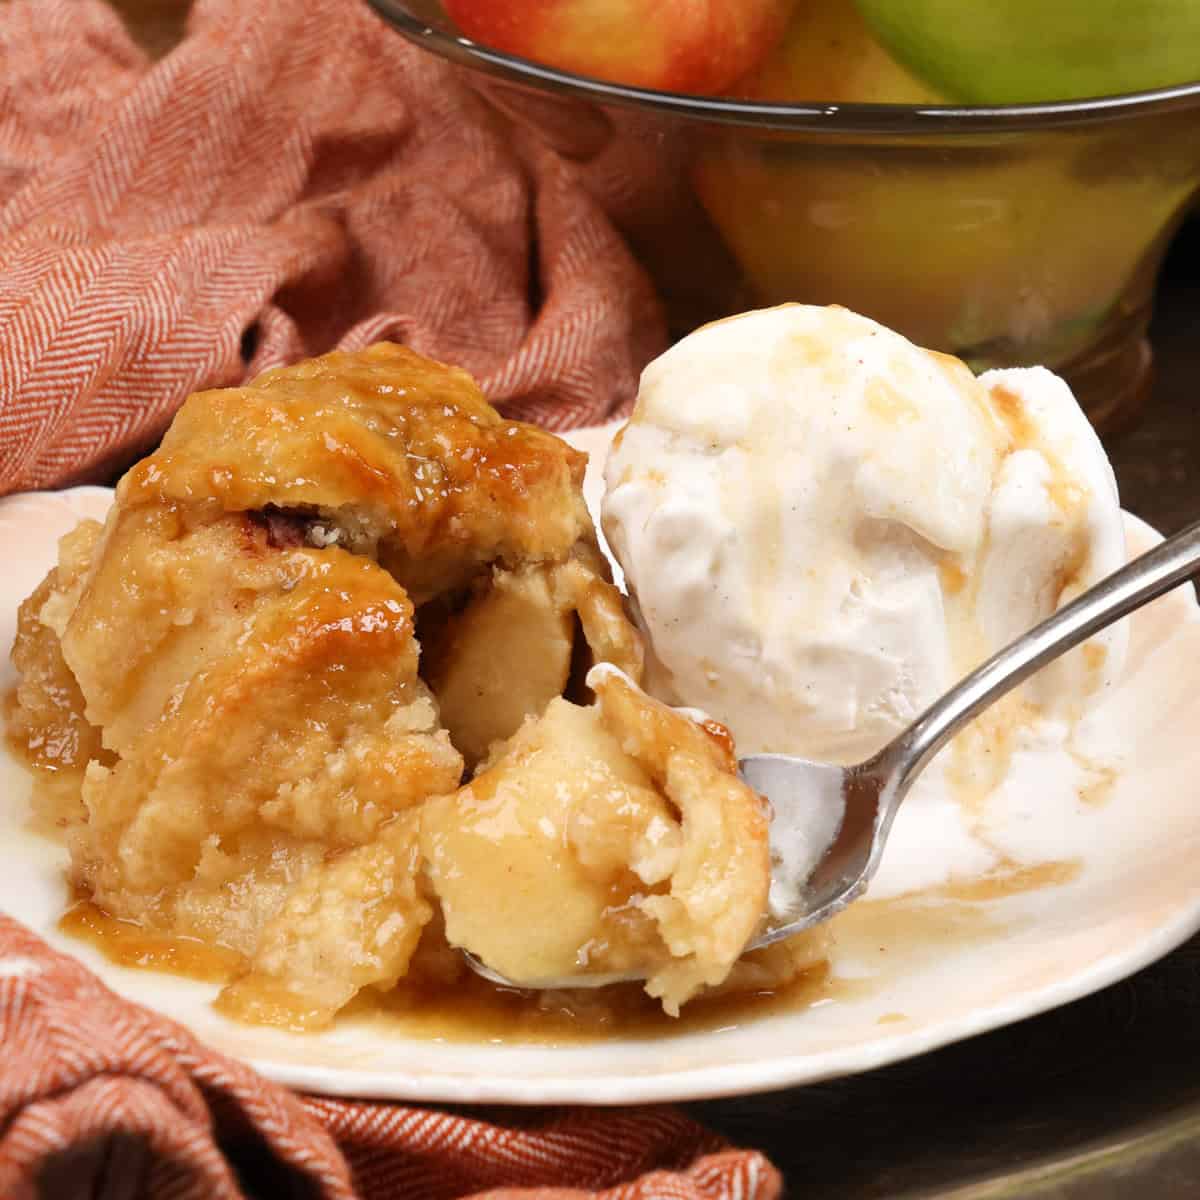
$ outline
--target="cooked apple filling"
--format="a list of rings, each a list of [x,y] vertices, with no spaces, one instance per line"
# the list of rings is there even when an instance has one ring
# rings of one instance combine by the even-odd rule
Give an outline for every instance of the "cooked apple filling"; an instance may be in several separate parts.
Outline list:
[[[762,919],[769,877],[767,821],[762,800],[738,779],[730,745],[720,726],[709,730],[646,696],[621,673],[600,666],[589,674],[598,702],[585,708],[555,698],[540,718],[530,719],[467,786],[422,806],[419,837],[448,937],[513,982],[532,987],[578,975],[649,972],[647,988],[673,1014],[702,987],[721,984]]]
[[[499,417],[466,374],[385,343],[356,354],[336,353],[263,375],[247,387],[199,393],[188,399],[158,450],[125,475],[106,523],[86,522],[62,540],[58,565],[22,606],[13,659],[21,676],[9,725],[36,767],[39,815],[66,833],[73,883],[109,913],[163,934],[199,937],[238,951],[246,966],[219,1003],[242,1018],[319,1027],[364,987],[387,988],[450,945],[466,948],[503,975],[534,988],[540,981],[634,969],[671,1014],[699,990],[723,985],[763,916],[769,869],[763,803],[738,780],[727,736],[652,701],[638,689],[643,647],[608,576],[581,493],[584,457],[547,432]]]

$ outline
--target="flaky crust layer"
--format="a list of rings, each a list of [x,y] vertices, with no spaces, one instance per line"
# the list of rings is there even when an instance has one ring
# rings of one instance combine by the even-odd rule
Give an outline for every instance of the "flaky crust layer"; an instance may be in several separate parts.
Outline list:
[[[337,352],[264,373],[245,387],[197,393],[179,411],[159,450],[133,468],[118,486],[118,502],[125,507],[164,502],[247,512],[273,506],[322,515],[348,539],[379,558],[418,603],[447,588],[460,585],[493,561],[510,565],[561,560],[581,538],[593,537],[581,490],[586,457],[551,434],[527,424],[504,420],[487,402],[467,372],[431,361],[401,346],[382,342],[357,353]]]

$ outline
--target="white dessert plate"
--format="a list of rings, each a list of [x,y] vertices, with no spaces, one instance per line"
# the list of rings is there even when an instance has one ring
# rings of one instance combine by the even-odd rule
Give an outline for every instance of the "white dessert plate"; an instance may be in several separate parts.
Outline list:
[[[0,762],[0,908],[96,971],[116,991],[179,1020],[212,1046],[243,1059],[279,1082],[317,1093],[432,1101],[607,1104],[702,1098],[797,1085],[870,1069],[1061,1005],[1127,976],[1175,948],[1200,925],[1200,613],[1189,587],[1164,598],[1135,616],[1127,676],[1087,725],[1085,744],[1124,764],[1109,773],[1076,755],[1018,747],[1008,782],[987,798],[966,802],[935,775],[909,797],[870,900],[854,906],[835,929],[831,980],[790,1005],[747,1011],[720,1027],[539,1044],[412,1035],[397,1024],[368,1019],[341,1021],[325,1034],[303,1035],[237,1025],[212,1010],[216,986],[146,970],[119,967],[55,927],[68,902],[61,847],[28,829],[29,781],[24,767],[6,752]],[[11,646],[18,605],[55,561],[55,540],[83,515],[102,516],[112,496],[106,489],[81,488],[62,493],[21,495],[0,501],[0,554],[8,565],[0,582],[0,641]],[[1129,517],[1131,554],[1157,539],[1151,529]],[[602,458],[609,431],[596,429],[572,438]],[[5,652],[1,678],[6,688],[14,678]]]

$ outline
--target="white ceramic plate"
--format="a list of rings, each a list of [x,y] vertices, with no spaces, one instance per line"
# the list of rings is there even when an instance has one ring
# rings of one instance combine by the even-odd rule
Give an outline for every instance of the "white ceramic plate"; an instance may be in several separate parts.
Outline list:
[[[211,1010],[215,986],[110,964],[90,947],[62,936],[54,926],[66,903],[62,849],[26,829],[29,785],[23,766],[5,755],[0,763],[0,907],[98,972],[115,990],[180,1020],[213,1046],[249,1061],[267,1076],[311,1092],[452,1102],[621,1103],[708,1097],[794,1085],[873,1068],[1044,1011],[1114,982],[1172,950],[1200,925],[1200,615],[1189,589],[1165,598],[1134,618],[1129,673],[1091,725],[1095,745],[1128,748],[1128,763],[1109,788],[1067,755],[1048,762],[1018,753],[1012,780],[986,803],[970,811],[934,785],[913,794],[903,810],[873,895],[883,900],[851,909],[833,954],[835,981],[823,1001],[704,1032],[555,1045],[468,1043],[413,1038],[376,1023],[340,1023],[329,1033],[304,1036],[239,1026]],[[82,515],[102,515],[112,493],[92,488],[0,500],[0,643],[11,645],[17,606],[54,562],[56,539]],[[1130,550],[1145,548],[1156,535],[1131,519]],[[603,453],[607,435],[590,431],[578,439]],[[979,881],[999,862],[1002,886]],[[13,681],[5,654],[3,684]]]

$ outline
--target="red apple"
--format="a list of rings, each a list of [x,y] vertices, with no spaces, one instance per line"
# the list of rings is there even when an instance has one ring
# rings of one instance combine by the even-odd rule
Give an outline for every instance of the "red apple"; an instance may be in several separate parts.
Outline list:
[[[785,27],[794,0],[445,0],[444,8],[465,36],[484,45],[578,74],[646,88],[696,94],[719,94],[764,59]]]

